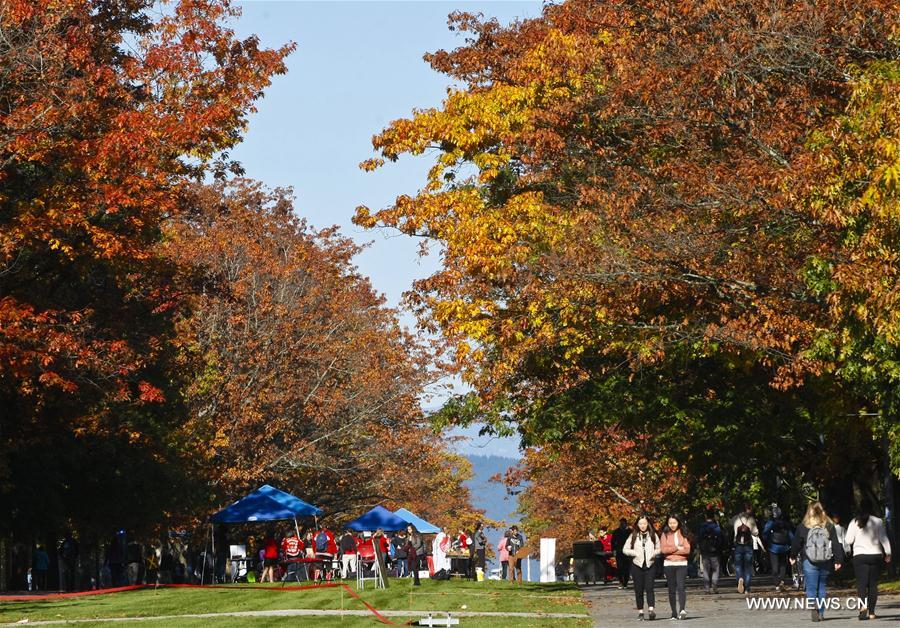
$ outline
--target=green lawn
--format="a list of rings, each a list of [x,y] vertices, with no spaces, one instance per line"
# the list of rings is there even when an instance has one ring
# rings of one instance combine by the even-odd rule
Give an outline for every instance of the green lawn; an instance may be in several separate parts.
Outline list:
[[[21,621],[88,619],[119,617],[145,617],[258,610],[295,609],[331,609],[364,610],[363,605],[338,588],[298,591],[281,591],[279,585],[255,590],[236,585],[225,589],[172,589],[144,590],[114,594],[57,600],[14,602],[0,602],[0,624]],[[482,611],[503,612],[588,613],[579,591],[569,583],[519,585],[494,581],[479,583],[468,581],[437,582],[424,580],[421,587],[412,587],[408,580],[391,580],[388,590],[366,590],[360,593],[362,598],[379,610]],[[297,625],[311,622],[309,617],[256,617],[252,618],[183,619],[178,621],[178,626],[225,625]],[[373,617],[316,617],[315,624],[326,626],[367,626],[379,624]],[[568,619],[537,619],[515,618],[516,626],[590,626],[590,620]],[[461,618],[461,626],[495,627],[503,623],[496,618]],[[162,620],[158,622],[140,622],[140,626],[162,626],[172,620]],[[409,618],[394,618],[395,623],[405,623]]]
[[[892,580],[884,576],[880,581],[878,586],[879,592],[890,593],[900,593],[900,577],[896,578]]]

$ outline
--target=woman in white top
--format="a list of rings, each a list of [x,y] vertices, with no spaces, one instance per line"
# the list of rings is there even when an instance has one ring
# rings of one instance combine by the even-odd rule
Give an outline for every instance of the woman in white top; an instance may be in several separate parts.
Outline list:
[[[660,547],[659,538],[656,533],[651,522],[647,516],[641,516],[635,521],[631,533],[625,542],[623,549],[624,554],[631,557],[631,573],[634,585],[636,604],[639,611],[638,620],[644,620],[644,598],[645,594],[648,607],[649,620],[655,619],[655,609],[654,578],[657,566],[657,558],[660,554]]]
[[[449,548],[450,542],[446,527],[442,527],[440,531],[436,536],[433,541],[432,549],[433,565],[435,572],[442,570],[450,572],[450,560],[446,553]]]
[[[875,608],[877,601],[877,584],[883,563],[889,563],[891,559],[891,549],[889,540],[882,520],[872,515],[872,502],[865,497],[860,503],[857,516],[850,522],[845,535],[844,547],[853,553],[853,563],[857,586],[858,598],[866,600],[867,606],[859,612],[859,620],[875,618]]]

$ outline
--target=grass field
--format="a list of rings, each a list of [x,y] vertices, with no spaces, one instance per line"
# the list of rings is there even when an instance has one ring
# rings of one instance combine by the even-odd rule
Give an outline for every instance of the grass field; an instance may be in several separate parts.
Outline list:
[[[308,625],[314,621],[317,626],[366,626],[383,625],[372,615],[365,617],[222,617],[205,619],[171,618],[182,615],[287,609],[366,610],[364,605],[339,588],[328,588],[300,591],[284,591],[277,585],[257,590],[236,585],[228,588],[208,589],[175,589],[143,590],[77,598],[15,602],[0,602],[0,624],[49,620],[81,620],[134,617],[167,617],[158,621],[140,621],[139,626],[156,627],[175,623],[179,626]],[[529,583],[520,585],[493,581],[478,583],[467,581],[439,582],[424,580],[421,587],[412,587],[410,581],[391,579],[389,589],[360,591],[361,598],[379,610],[408,611],[473,612],[587,613],[587,609],[577,588],[568,583],[544,584]],[[516,618],[511,621],[498,617],[462,617],[460,626],[558,626],[562,628],[591,626],[590,620],[554,618]],[[400,625],[409,621],[412,617],[392,617],[392,621]],[[90,626],[93,622],[84,622],[78,626]]]

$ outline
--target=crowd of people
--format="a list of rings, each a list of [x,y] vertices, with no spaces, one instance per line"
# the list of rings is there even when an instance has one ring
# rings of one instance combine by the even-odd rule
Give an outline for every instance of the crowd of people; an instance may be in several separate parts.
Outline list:
[[[876,618],[877,584],[883,566],[891,561],[891,547],[884,522],[874,515],[871,501],[863,499],[856,515],[845,530],[837,517],[830,517],[818,500],[810,503],[800,523],[795,526],[777,505],[773,503],[769,519],[760,527],[749,503],[726,523],[719,523],[715,509],[708,509],[695,535],[685,528],[679,515],[669,515],[659,530],[647,515],[640,515],[630,526],[624,518],[611,534],[602,525],[596,534],[589,532],[587,537],[597,545],[598,581],[610,582],[615,571],[622,590],[632,581],[639,620],[656,618],[654,582],[660,574],[666,579],[671,619],[687,618],[686,582],[690,558],[698,556],[704,592],[715,594],[719,592],[719,579],[725,560],[732,557],[739,593],[749,596],[752,590],[755,570],[754,559],[761,553],[768,555],[775,592],[784,592],[791,571],[797,584],[804,586],[813,622],[824,619],[827,582],[830,575],[840,570],[851,555],[858,596],[866,605],[859,612],[859,620]]]
[[[459,526],[453,534],[445,526],[433,535],[422,534],[412,525],[397,531],[355,531],[348,529],[335,533],[325,524],[302,528],[292,522],[283,528],[269,527],[260,536],[258,526],[217,527],[214,534],[171,534],[161,539],[140,541],[122,529],[101,543],[82,548],[77,537],[69,532],[50,552],[42,545],[14,548],[16,572],[10,579],[10,588],[44,591],[54,588],[65,592],[146,584],[203,584],[240,581],[273,582],[284,580],[323,580],[354,578],[360,568],[370,574],[376,561],[382,574],[401,578],[410,577],[417,583],[423,571],[439,579],[456,575],[473,579],[484,579],[489,546],[483,523],[478,523],[471,532]],[[502,577],[521,580],[525,538],[516,525],[505,532],[496,550],[502,553]]]
[[[427,569],[432,577],[442,578],[453,573],[474,579],[485,569],[487,540],[481,523],[471,533],[459,527],[453,536],[443,527],[430,541],[411,524],[404,530],[388,532],[380,528],[373,531],[355,531],[348,528],[336,535],[325,525],[302,531],[289,526],[279,536],[274,528],[270,528],[262,541],[249,537],[243,547],[252,549],[246,555],[230,556],[230,574],[221,569],[217,570],[216,579],[234,580],[238,574],[253,570],[253,578],[262,582],[282,580],[324,580],[355,577],[358,569],[373,572],[376,568],[383,574],[401,578],[410,576],[417,585],[421,571]]]

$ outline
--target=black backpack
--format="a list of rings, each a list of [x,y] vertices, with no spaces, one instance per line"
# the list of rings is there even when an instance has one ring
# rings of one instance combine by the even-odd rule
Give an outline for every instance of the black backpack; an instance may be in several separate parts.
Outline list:
[[[721,541],[721,535],[713,528],[709,526],[706,526],[700,539],[699,543],[699,547],[701,554],[715,554],[719,552]]]
[[[786,523],[780,520],[777,520],[773,523],[771,540],[774,545],[788,545],[790,541],[789,531]]]

